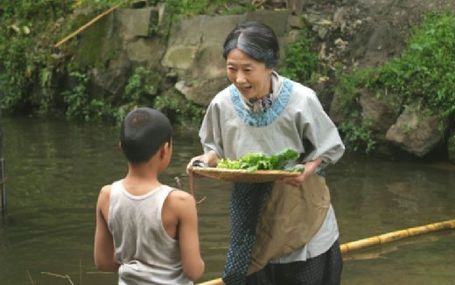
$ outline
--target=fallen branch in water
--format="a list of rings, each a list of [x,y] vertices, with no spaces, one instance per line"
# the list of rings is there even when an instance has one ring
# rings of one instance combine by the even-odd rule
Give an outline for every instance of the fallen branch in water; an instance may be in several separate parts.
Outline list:
[[[29,270],[27,270],[28,277],[32,285],[36,285],[35,284],[33,280]]]
[[[67,279],[70,284],[73,285],[74,285],[74,284],[70,276],[68,275],[63,275],[50,272],[41,272],[41,274],[46,275],[48,275],[54,277],[65,279]]]

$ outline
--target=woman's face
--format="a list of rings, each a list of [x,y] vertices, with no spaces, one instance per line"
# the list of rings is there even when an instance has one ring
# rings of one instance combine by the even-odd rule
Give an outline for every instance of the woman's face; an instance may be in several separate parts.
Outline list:
[[[228,53],[226,62],[227,68],[227,76],[231,83],[233,83],[242,94],[244,96],[249,99],[257,98],[261,98],[267,95],[271,92],[271,77],[272,69],[267,68],[265,64],[257,61],[250,57],[239,49],[234,49]]]

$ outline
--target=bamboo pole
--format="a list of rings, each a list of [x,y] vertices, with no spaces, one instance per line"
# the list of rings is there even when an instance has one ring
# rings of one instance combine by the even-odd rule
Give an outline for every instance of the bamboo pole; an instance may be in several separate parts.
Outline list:
[[[451,220],[424,225],[391,232],[375,236],[370,237],[355,241],[345,243],[340,246],[340,250],[342,254],[347,253],[352,251],[357,250],[376,245],[388,243],[394,241],[405,238],[410,237],[441,230],[451,229],[455,229],[455,219]],[[219,278],[197,284],[200,285],[224,285],[224,284],[221,278]]]
[[[353,251],[380,244],[383,244],[397,240],[405,238],[419,235],[440,230],[449,229],[455,229],[455,219],[451,220],[424,225],[396,231],[383,234],[347,243],[340,245],[340,249],[342,253],[347,253]]]
[[[61,40],[54,45],[54,48],[57,48],[69,40],[85,30],[100,19],[113,11],[117,8],[123,3],[121,2],[108,9],[91,20],[72,33]]]

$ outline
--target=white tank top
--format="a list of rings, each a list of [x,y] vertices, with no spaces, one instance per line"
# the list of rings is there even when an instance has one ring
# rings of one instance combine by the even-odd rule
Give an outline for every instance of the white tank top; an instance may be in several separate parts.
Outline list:
[[[169,236],[162,225],[161,214],[163,204],[168,195],[173,190],[170,186],[163,185],[144,195],[136,196],[127,192],[120,180],[112,184],[108,220],[108,226],[113,237],[116,259],[120,263],[119,272],[119,284],[131,285],[140,284],[180,284],[194,284],[185,275],[182,267],[178,241]]]

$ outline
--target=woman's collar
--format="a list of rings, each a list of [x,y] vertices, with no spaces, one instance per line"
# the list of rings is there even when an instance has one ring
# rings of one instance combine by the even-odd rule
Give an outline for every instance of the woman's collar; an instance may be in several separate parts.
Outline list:
[[[271,76],[272,92],[265,96],[261,98],[254,100],[250,100],[244,96],[239,92],[245,107],[251,111],[256,113],[265,111],[272,106],[274,102],[278,96],[281,89],[282,82],[282,78],[278,74],[278,73],[272,70]]]

